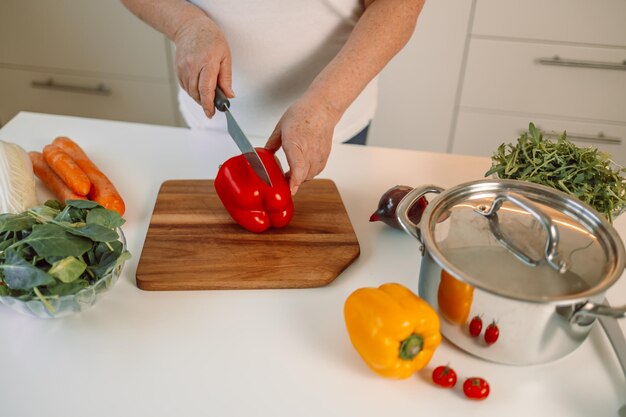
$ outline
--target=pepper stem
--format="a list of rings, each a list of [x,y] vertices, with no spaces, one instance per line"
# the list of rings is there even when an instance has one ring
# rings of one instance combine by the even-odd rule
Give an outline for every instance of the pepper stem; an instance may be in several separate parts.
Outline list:
[[[423,347],[424,341],[422,335],[413,334],[404,340],[403,340],[400,346],[399,353],[400,358],[404,360],[411,360],[420,353]]]

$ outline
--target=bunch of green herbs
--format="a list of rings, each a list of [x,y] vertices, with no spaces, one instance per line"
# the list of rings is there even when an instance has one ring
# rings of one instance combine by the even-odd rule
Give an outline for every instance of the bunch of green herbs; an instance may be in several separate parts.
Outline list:
[[[622,211],[626,205],[626,184],[621,174],[626,170],[615,165],[606,154],[593,147],[579,147],[568,140],[565,132],[555,140],[544,139],[543,134],[530,122],[528,133],[524,132],[517,140],[516,144],[501,144],[492,157],[492,166],[485,176],[496,174],[498,178],[522,180],[549,186],[569,194],[590,205],[612,222],[614,214]]]
[[[55,312],[48,299],[75,294],[106,276],[130,257],[116,231],[125,221],[118,213],[104,208],[93,201],[81,200],[68,200],[64,208],[58,201],[50,200],[43,205],[31,208],[20,214],[0,214],[0,296],[11,296],[23,301],[39,299],[49,311]]]

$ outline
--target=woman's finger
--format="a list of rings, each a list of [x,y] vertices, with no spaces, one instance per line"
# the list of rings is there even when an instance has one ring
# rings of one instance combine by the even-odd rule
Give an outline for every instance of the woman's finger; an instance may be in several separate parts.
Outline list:
[[[268,139],[264,147],[270,151],[274,153],[280,149],[282,141],[281,138],[280,122],[274,129],[274,130]]]
[[[202,72],[202,68],[198,71],[189,73],[189,80],[188,85],[189,87],[187,91],[190,96],[199,104],[201,103],[201,99],[199,91],[200,76]]]
[[[311,164],[314,165],[314,170],[313,168],[310,172],[311,178],[315,177],[323,171],[326,165],[328,160],[328,156],[324,156],[325,154],[321,151],[317,151],[319,152],[312,153],[312,155],[311,155],[314,159],[314,163]]]
[[[317,175],[320,173],[323,168],[323,166],[318,162],[311,162],[309,171],[306,177],[307,180],[312,179]]]
[[[285,151],[285,152],[290,169],[289,174],[289,184],[292,196],[296,194],[300,185],[303,183],[308,176],[310,167],[302,151],[299,147],[295,147]]]
[[[208,64],[207,66],[203,67],[200,73],[198,90],[200,95],[200,101],[206,115],[210,118],[214,116],[215,112],[214,100],[217,78],[217,71],[212,69]]]
[[[222,89],[228,98],[234,98],[235,94],[232,85],[232,62],[229,54],[221,61],[220,66],[218,77],[218,84]]]
[[[300,186],[304,181],[304,175],[301,173],[302,171],[298,169],[294,170],[296,171],[290,171],[289,184],[291,194],[294,195],[296,194]]]

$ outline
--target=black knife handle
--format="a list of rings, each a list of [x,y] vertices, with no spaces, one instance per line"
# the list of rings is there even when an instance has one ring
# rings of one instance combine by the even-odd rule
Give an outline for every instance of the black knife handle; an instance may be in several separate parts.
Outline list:
[[[224,112],[230,107],[230,103],[228,99],[224,93],[218,85],[216,88],[214,100],[214,104],[216,109],[222,112]]]

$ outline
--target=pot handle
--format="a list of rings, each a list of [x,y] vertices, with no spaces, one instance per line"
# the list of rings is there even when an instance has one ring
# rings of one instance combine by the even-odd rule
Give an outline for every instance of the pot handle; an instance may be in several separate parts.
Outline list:
[[[412,206],[422,197],[428,193],[436,193],[438,194],[444,191],[444,189],[435,185],[425,185],[413,189],[406,195],[401,200],[396,209],[396,217],[403,230],[415,238],[421,243],[423,244],[421,237],[421,232],[418,225],[413,222],[408,216],[408,213]]]
[[[583,324],[591,323],[594,318],[606,317],[617,318],[622,318],[626,317],[626,306],[614,307],[607,304],[605,298],[604,304],[598,304],[591,302],[587,302],[577,307],[572,316],[571,320],[578,324]]]
[[[482,206],[477,207],[475,211],[488,219],[491,231],[500,244],[510,251],[512,254],[525,263],[532,266],[538,265],[540,261],[532,259],[512,243],[506,240],[506,239],[500,230],[497,213],[506,199],[530,214],[543,226],[547,233],[547,238],[544,252],[545,258],[549,265],[561,273],[564,273],[568,268],[568,263],[562,259],[558,252],[559,235],[558,230],[549,217],[527,198],[516,193],[510,192],[504,192],[496,195],[490,207]]]
[[[571,317],[572,322],[583,326],[587,326],[593,323],[597,318],[605,332],[615,352],[623,372],[626,377],[626,340],[622,331],[616,319],[626,317],[626,306],[616,307],[609,306],[607,299],[605,298],[602,304],[587,302],[582,305],[577,307]]]

